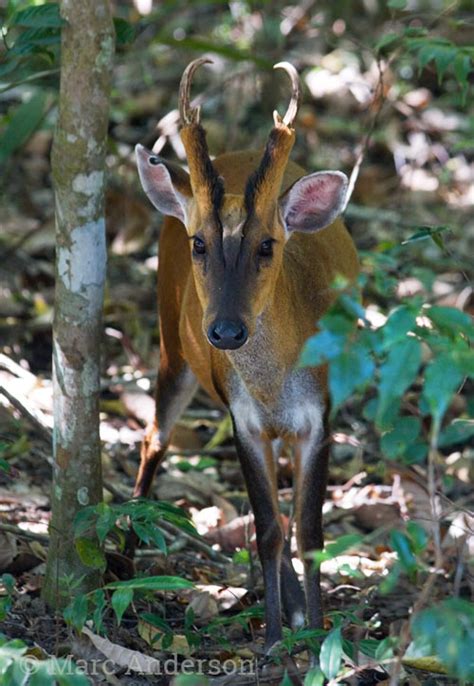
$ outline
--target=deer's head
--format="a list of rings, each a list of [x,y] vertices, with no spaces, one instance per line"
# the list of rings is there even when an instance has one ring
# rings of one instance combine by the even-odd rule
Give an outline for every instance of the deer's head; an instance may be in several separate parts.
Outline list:
[[[259,165],[247,180],[244,192],[240,195],[225,193],[225,179],[219,176],[209,156],[204,128],[199,124],[199,109],[190,107],[190,86],[194,71],[208,60],[201,58],[192,62],[183,73],[180,89],[181,136],[187,155],[189,172],[137,145],[138,168],[143,187],[152,203],[164,214],[174,216],[182,222],[188,234],[194,280],[203,312],[203,330],[210,344],[219,349],[232,350],[241,347],[254,332],[257,319],[270,300],[282,268],[285,245],[295,231],[308,233],[315,232],[331,224],[342,210],[347,184],[347,177],[340,172],[319,172],[302,177],[281,195],[282,180],[295,139],[294,123],[300,98],[300,85],[297,71],[288,63],[276,64],[290,75],[292,87],[291,101],[284,118],[274,112],[274,125]]]

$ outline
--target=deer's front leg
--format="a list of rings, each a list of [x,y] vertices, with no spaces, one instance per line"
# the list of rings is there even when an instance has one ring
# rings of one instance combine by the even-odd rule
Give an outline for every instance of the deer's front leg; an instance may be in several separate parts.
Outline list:
[[[295,454],[296,488],[296,517],[297,535],[299,554],[304,563],[305,575],[305,588],[308,624],[310,628],[323,628],[323,610],[320,583],[320,570],[315,568],[313,560],[307,557],[308,553],[322,549],[324,545],[322,512],[326,490],[329,452],[329,433],[325,418],[320,429],[315,427],[306,439],[301,441]]]
[[[238,417],[233,417],[236,446],[245,480],[251,506],[254,513],[258,552],[263,571],[265,598],[265,620],[266,624],[265,643],[265,650],[267,654],[274,644],[282,639],[282,628],[280,594],[280,575],[281,557],[284,544],[284,534],[278,508],[276,478],[270,441],[263,441],[256,433],[249,432],[246,426],[240,423]]]

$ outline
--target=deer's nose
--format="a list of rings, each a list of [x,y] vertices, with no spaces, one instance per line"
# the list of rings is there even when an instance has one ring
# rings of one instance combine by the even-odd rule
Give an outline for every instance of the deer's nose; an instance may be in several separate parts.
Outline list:
[[[247,340],[248,336],[248,331],[246,326],[240,321],[221,319],[213,322],[208,330],[208,341],[215,347],[224,350],[232,350],[240,348]]]

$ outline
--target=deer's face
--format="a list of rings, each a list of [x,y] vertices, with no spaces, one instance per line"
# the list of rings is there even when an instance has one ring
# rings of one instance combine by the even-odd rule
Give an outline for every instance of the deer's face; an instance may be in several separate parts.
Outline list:
[[[195,218],[191,215],[187,230],[190,241],[193,273],[197,291],[203,310],[203,330],[211,345],[220,349],[235,349],[241,347],[254,332],[257,318],[262,312],[271,298],[281,268],[285,241],[285,230],[276,215],[274,222],[264,222],[253,216],[247,216],[243,195],[224,195],[218,215],[207,221],[201,221],[197,210]]]
[[[204,214],[193,195],[188,175],[185,171],[155,156],[140,146],[136,146],[141,180],[150,199],[163,213],[177,217],[184,224],[188,236],[195,286],[203,311],[202,329],[210,344],[219,349],[230,350],[240,348],[255,331],[256,321],[272,298],[282,266],[285,246],[293,231],[314,232],[331,223],[340,211],[344,198],[347,178],[339,172],[322,172],[303,177],[271,205],[260,206],[252,200],[251,182],[246,196],[216,193],[210,211]]]

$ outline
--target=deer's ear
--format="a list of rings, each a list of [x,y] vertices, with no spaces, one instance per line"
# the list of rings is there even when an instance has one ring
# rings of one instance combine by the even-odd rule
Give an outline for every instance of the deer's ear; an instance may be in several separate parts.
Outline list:
[[[280,199],[280,206],[285,224],[288,231],[314,232],[331,224],[343,210],[348,182],[346,175],[341,172],[332,172],[326,171],[311,174],[300,178]]]
[[[139,174],[142,186],[149,199],[161,213],[175,217],[185,224],[189,202],[192,198],[192,194],[189,176],[180,166],[166,161],[140,145],[135,147]]]

